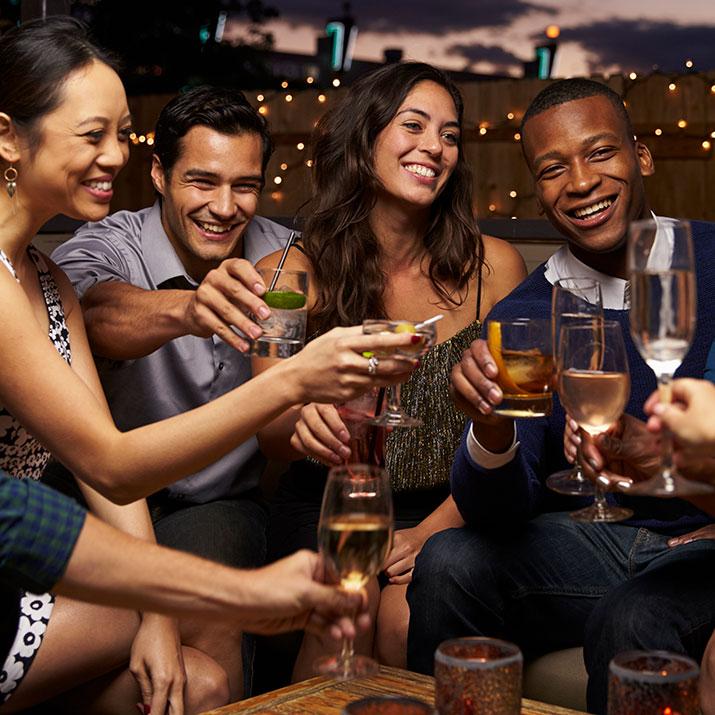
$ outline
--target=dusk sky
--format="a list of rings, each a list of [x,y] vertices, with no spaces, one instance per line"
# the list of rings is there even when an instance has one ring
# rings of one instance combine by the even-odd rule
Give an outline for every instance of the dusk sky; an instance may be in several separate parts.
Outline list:
[[[351,8],[360,30],[355,50],[356,58],[381,60],[385,47],[402,47],[406,58],[422,60],[453,69],[467,68],[479,72],[521,75],[521,60],[533,59],[533,46],[545,39],[543,33],[548,24],[557,24],[562,28],[554,71],[555,76],[636,71],[649,73],[655,64],[664,72],[684,70],[684,60],[691,58],[699,70],[715,69],[715,1],[706,0],[550,0],[354,0]],[[280,12],[280,19],[271,22],[266,28],[274,32],[276,49],[312,54],[315,49],[316,35],[322,32],[326,18],[342,14],[342,2],[321,0],[265,0]]]

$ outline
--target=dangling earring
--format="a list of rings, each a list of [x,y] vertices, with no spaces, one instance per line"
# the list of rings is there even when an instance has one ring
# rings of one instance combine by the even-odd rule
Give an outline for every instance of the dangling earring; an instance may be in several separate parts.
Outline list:
[[[16,191],[17,186],[16,182],[18,175],[17,170],[12,165],[5,170],[4,174],[4,178],[6,182],[6,189],[8,196],[12,199]]]

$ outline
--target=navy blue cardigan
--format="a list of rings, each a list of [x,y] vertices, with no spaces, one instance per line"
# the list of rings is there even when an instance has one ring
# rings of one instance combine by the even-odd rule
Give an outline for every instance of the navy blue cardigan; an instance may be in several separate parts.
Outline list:
[[[554,394],[554,409],[549,417],[516,420],[520,446],[514,459],[508,464],[496,469],[485,469],[475,464],[466,450],[465,434],[456,455],[451,476],[452,495],[465,521],[475,527],[495,527],[528,519],[542,512],[577,508],[590,500],[555,495],[543,485],[548,474],[568,467],[563,453],[564,411]],[[693,240],[695,253],[698,307],[696,333],[689,353],[676,373],[676,377],[703,377],[708,352],[715,336],[715,223],[692,222]],[[711,518],[684,500],[629,497],[609,494],[608,498],[628,506],[636,512],[627,524],[646,527],[667,534],[681,534],[711,522]],[[519,317],[551,318],[551,286],[544,276],[544,263],[508,296],[494,306],[487,319],[507,320]],[[606,319],[616,320],[622,325],[631,373],[631,394],[625,412],[644,420],[643,404],[656,387],[656,379],[639,354],[630,336],[628,310],[607,310],[603,311]]]

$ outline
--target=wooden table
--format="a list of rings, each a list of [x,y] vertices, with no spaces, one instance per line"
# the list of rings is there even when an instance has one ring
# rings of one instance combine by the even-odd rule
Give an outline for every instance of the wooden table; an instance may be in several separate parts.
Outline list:
[[[345,704],[366,696],[388,694],[409,695],[434,704],[434,678],[399,669],[382,666],[378,675],[373,677],[343,682],[324,677],[315,678],[208,712],[203,715],[230,715],[238,713],[246,715],[276,715],[280,714],[301,715],[338,715]],[[522,715],[585,715],[572,710],[524,699],[522,703]]]

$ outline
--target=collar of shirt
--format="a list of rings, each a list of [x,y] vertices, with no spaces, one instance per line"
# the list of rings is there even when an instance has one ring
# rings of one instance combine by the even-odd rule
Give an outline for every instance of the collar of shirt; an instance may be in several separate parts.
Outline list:
[[[558,280],[570,277],[579,277],[597,279],[601,284],[603,309],[623,310],[629,308],[630,298],[630,290],[629,281],[600,272],[588,266],[573,255],[567,243],[550,257],[545,266],[545,277],[552,285]],[[651,212],[653,218],[658,224],[653,253],[661,256],[668,246],[668,258],[672,252],[673,241],[671,224],[673,219],[658,217]]]
[[[189,282],[190,287],[196,288],[198,284],[187,274],[164,229],[161,219],[161,210],[158,200],[152,207],[141,229],[141,238],[142,250],[145,262],[155,285],[159,286],[173,279],[182,278]]]

